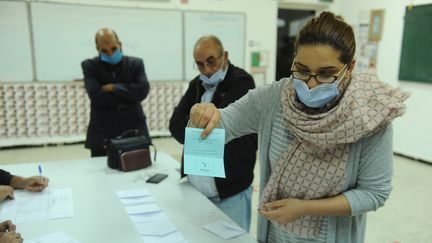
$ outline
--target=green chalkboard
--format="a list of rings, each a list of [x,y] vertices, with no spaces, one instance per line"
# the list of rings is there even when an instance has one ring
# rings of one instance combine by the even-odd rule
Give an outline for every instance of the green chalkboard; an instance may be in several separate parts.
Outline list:
[[[404,22],[403,39],[399,72],[399,79],[401,80],[432,83],[432,4],[423,5],[407,7]]]

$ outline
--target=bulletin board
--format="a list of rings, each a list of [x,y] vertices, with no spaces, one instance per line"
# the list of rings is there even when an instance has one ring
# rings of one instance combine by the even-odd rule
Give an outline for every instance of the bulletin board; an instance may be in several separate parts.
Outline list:
[[[405,81],[432,83],[432,47],[431,49],[432,41],[432,31],[430,31],[432,20],[432,4],[425,5],[411,6],[406,8],[404,23],[403,38],[399,72],[399,79]]]

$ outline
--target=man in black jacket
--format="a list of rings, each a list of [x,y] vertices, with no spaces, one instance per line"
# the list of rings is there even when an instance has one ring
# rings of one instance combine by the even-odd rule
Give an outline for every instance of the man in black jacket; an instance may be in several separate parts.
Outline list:
[[[178,105],[175,109],[171,118],[169,128],[172,135],[179,143],[184,144],[185,136],[185,131],[189,118],[189,113],[192,106],[197,103],[214,103],[216,107],[223,108],[240,98],[247,93],[249,89],[255,88],[253,78],[243,70],[231,64],[228,58],[228,52],[224,50],[222,44],[218,38],[214,36],[202,36],[195,45],[193,54],[195,62],[194,65],[199,70],[200,74],[189,83],[189,87]],[[257,134],[252,134],[233,140],[225,145],[224,162],[226,178],[218,178],[190,175],[188,177],[190,183],[212,201],[217,206],[248,232],[250,225],[251,201],[253,174],[254,165],[256,160],[257,140]]]
[[[121,47],[121,43],[116,33],[112,30],[107,28],[102,28],[96,34],[95,41],[99,56],[82,62],[82,67],[84,75],[85,87],[91,102],[91,111],[85,147],[91,149],[91,157],[100,156],[105,156],[106,153],[103,147],[104,140],[116,137],[128,130],[138,129],[148,137],[148,129],[146,123],[146,118],[142,110],[141,101],[145,99],[149,92],[149,83],[146,76],[142,59],[129,56],[123,56]]]

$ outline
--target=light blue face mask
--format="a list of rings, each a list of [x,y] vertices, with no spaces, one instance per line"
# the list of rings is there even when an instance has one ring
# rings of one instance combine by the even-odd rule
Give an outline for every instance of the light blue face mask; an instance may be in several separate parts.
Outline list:
[[[222,68],[220,69],[209,78],[205,75],[204,74],[200,74],[200,80],[201,80],[206,84],[213,86],[214,86],[222,82],[225,77],[225,73]]]
[[[111,65],[115,65],[119,63],[122,59],[123,57],[122,53],[120,49],[117,49],[113,54],[112,56],[106,55],[108,54],[101,53],[100,57],[102,61]]]
[[[346,71],[340,79],[332,83],[327,83],[321,84],[311,89],[307,86],[306,82],[295,78],[293,79],[294,85],[297,95],[303,104],[309,107],[314,108],[319,108],[323,107],[339,95],[339,88],[338,88],[340,81],[345,75]]]

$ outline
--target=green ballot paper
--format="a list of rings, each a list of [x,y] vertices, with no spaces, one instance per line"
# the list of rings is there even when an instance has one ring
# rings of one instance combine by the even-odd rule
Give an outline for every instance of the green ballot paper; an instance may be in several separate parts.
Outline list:
[[[194,128],[186,128],[185,134],[184,155],[184,173],[194,175],[216,177],[225,178],[224,157],[225,135],[225,129],[213,129],[209,136],[204,139],[201,138],[202,129]]]

